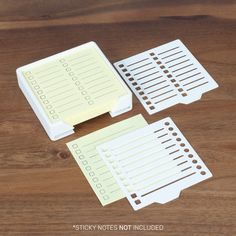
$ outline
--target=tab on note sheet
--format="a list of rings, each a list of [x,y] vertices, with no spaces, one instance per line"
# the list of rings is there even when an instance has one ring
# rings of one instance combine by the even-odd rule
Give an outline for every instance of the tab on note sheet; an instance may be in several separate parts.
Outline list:
[[[98,152],[106,163],[124,193],[132,206],[136,210],[142,208],[155,202],[163,204],[179,197],[181,191],[191,186],[211,177],[211,173],[201,159],[170,118],[166,118],[142,128],[122,136],[97,147]]]
[[[125,197],[110,171],[96,150],[96,146],[105,142],[109,141],[122,135],[135,130],[143,127],[147,125],[146,120],[140,115],[138,115],[123,121],[119,122],[107,127],[77,139],[71,142],[67,143],[67,145],[73,156],[96,194],[102,205],[106,205],[113,202]]]

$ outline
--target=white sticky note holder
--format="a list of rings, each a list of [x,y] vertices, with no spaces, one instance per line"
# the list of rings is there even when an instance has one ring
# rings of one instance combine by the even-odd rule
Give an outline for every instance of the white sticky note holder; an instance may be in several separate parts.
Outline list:
[[[132,94],[131,92],[124,82],[103,53],[100,49],[95,42],[91,42],[84,44],[62,52],[51,56],[41,60],[37,61],[21,67],[16,70],[17,77],[19,86],[30,104],[32,108],[51,140],[55,141],[62,138],[74,133],[74,127],[62,121],[54,123],[50,121],[40,103],[29,86],[23,74],[23,71],[32,68],[30,67],[38,66],[45,63],[45,62],[49,62],[78,51],[79,49],[88,47],[92,46],[96,47],[97,50],[102,58],[116,77],[127,91],[126,95],[119,98],[118,102],[116,103],[109,113],[113,117],[117,116],[126,112],[132,109]]]
[[[218,87],[217,83],[214,80],[187,48],[179,39],[155,48],[146,51],[113,64],[150,115],[170,107],[179,103],[188,104],[200,99],[202,94]]]
[[[201,159],[170,118],[165,118],[146,127],[122,136],[112,141],[106,143],[97,147],[97,149],[116,179],[119,185],[135,211],[153,203],[158,203],[163,204],[178,198],[182,190],[187,188],[211,177],[211,173]]]

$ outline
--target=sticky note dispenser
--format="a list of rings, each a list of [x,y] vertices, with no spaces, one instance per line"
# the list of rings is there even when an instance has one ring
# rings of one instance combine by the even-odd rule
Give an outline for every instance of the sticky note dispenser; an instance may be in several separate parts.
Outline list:
[[[19,86],[27,99],[31,106],[41,123],[51,140],[57,140],[67,136],[74,133],[74,127],[75,125],[102,114],[109,112],[112,118],[128,111],[132,109],[132,94],[129,89],[123,81],[100,49],[95,42],[90,42],[79,46],[65,51],[51,56],[46,58],[21,67],[16,70],[17,77]],[[78,55],[81,51],[85,54],[86,50],[91,50],[88,52],[93,52],[95,56],[94,63],[99,63],[97,68],[101,65],[103,69],[107,72],[109,82],[117,88],[116,95],[112,94],[113,91],[111,91],[111,97],[104,97],[104,100],[100,100],[99,106],[93,106],[87,109],[86,107],[76,114],[75,119],[72,115],[66,120],[57,118],[54,122],[45,110],[45,108],[39,98],[34,94],[38,91],[33,90],[29,82],[26,78],[26,73],[38,67],[44,66],[43,68],[49,63],[60,62],[61,58],[65,58],[77,53]],[[76,72],[81,71],[78,68]],[[94,76],[96,76],[96,69],[95,72]]]

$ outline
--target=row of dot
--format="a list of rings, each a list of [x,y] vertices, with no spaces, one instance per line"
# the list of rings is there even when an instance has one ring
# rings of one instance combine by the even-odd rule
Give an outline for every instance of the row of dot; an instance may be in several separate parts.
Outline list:
[[[99,192],[102,196],[104,200],[108,200],[109,198],[110,197],[106,194],[105,194],[106,192],[104,188],[102,188],[102,184],[100,183],[99,182],[99,178],[95,176],[95,172],[92,171],[92,167],[89,165],[87,160],[83,160],[85,159],[85,157],[82,153],[82,152],[77,144],[72,144],[72,148],[73,148],[77,156],[81,161],[81,162],[84,166],[86,171],[87,171],[89,175],[92,179],[92,180],[95,184],[95,185]]]
[[[34,77],[34,76],[31,71],[27,71],[25,74],[26,78],[28,79],[38,95],[40,99],[48,111],[48,112],[53,120],[55,120],[59,119],[59,117],[56,113],[56,112],[53,108],[49,101],[49,100],[46,99],[46,95],[44,93],[42,89],[40,89],[40,87]]]
[[[144,101],[145,101],[146,105],[148,105],[150,110],[156,109],[155,108],[152,104],[150,100],[148,98],[143,91],[139,91],[141,90],[141,88],[131,75],[130,73],[126,73],[124,72],[127,72],[127,69],[123,67],[125,66],[122,64],[119,65],[119,66],[122,70],[125,74],[125,75],[132,84],[136,90],[137,92],[138,90],[139,94]]]
[[[169,122],[165,122],[165,125],[169,127],[169,129],[168,127],[168,130],[171,131],[173,136],[175,136],[176,137],[176,141],[180,143],[179,144],[183,149],[184,147],[184,152],[189,156],[187,157],[191,159],[194,157],[193,154],[189,153],[190,150],[187,148],[185,148],[185,145],[182,141],[181,143],[181,138],[177,137],[177,134],[176,132],[172,132],[174,130],[173,127],[170,127],[169,126],[170,124]],[[195,159],[193,159],[192,162],[194,164],[195,164],[197,169],[200,170],[202,169],[202,166],[197,163],[199,162]],[[201,171],[200,173],[201,175],[205,175],[206,173],[205,171]]]
[[[78,78],[72,70],[70,66],[68,64],[64,58],[63,58],[59,60],[62,65],[65,69],[66,71],[73,81],[75,81],[75,84],[78,89],[84,97],[86,101],[87,101],[89,105],[93,105],[94,103],[91,99],[91,98],[87,93],[87,92],[81,84],[79,80],[78,82]]]
[[[157,62],[155,63],[159,65],[159,66],[166,75],[178,90],[178,92],[180,92],[183,97],[187,96],[187,94],[188,93],[184,92],[183,88],[181,88],[178,82],[174,79],[173,80],[173,76],[170,73],[158,58],[155,54],[156,53],[151,52],[150,55],[151,57],[152,55],[153,60]]]
[[[114,164],[114,162],[111,158],[112,155],[109,153],[107,149],[106,149],[101,150],[105,153],[105,157],[107,158],[109,163],[112,164],[112,168],[114,169],[116,174],[118,175],[120,179],[123,183],[123,184],[126,188],[128,192],[131,192],[132,191],[131,187],[127,181],[126,181],[124,176],[123,178],[121,171],[118,170],[118,165]]]

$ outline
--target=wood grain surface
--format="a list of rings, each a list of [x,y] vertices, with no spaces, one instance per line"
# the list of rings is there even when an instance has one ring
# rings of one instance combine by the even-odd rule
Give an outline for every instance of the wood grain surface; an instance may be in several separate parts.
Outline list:
[[[0,235],[146,235],[177,236],[182,235],[191,236],[202,235],[207,236],[236,235],[236,85],[236,2],[228,0],[178,0],[174,1],[148,0],[80,1],[72,0],[63,1],[55,0],[20,0],[0,0]],[[199,60],[219,84],[219,88],[204,95],[202,99],[189,105],[177,105],[154,115],[149,116],[134,96],[134,110],[113,119],[106,114],[76,126],[75,134],[56,142],[51,142],[42,127],[18,86],[15,72],[16,68],[34,61],[92,40],[96,41],[110,61],[114,62],[177,38],[181,39]],[[126,198],[103,208],[64,143],[139,113],[150,123],[170,115],[215,176],[209,180],[194,186],[184,191],[179,199],[164,205],[154,204],[137,212],[133,211]],[[123,224],[164,225],[164,231],[77,231],[72,227],[76,224],[80,225],[90,224],[119,225]]]

